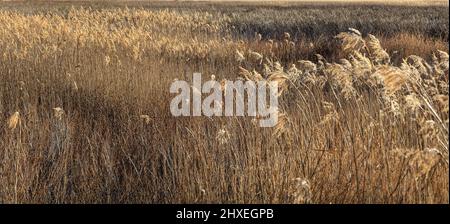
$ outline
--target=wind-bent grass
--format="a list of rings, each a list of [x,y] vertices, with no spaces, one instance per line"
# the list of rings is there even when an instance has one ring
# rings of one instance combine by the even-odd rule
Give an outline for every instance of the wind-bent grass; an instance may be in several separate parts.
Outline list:
[[[28,14],[0,9],[0,201],[8,203],[102,203],[211,203],[215,202],[244,203],[448,203],[448,45],[437,37],[421,36],[407,32],[396,32],[378,39],[367,32],[354,29],[342,33],[326,34],[314,41],[296,39],[297,35],[286,30],[276,37],[263,32],[246,38],[246,31],[233,27],[236,17],[205,12],[168,10],[122,9],[91,10],[78,8],[61,14]],[[170,99],[169,86],[174,79],[188,79],[193,72],[202,72],[204,79],[231,80],[238,78],[278,81],[283,89],[280,101],[282,114],[275,128],[260,128],[253,117],[180,117],[173,117],[169,110]]]

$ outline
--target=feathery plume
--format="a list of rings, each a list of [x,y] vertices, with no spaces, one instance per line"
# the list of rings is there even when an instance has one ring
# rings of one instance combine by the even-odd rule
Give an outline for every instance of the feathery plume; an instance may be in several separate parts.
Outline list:
[[[244,55],[238,50],[236,50],[235,53],[235,60],[240,63],[242,63],[245,59]]]
[[[144,115],[140,115],[140,117],[145,124],[149,124],[151,120],[151,117],[148,115],[142,114]]]
[[[382,66],[377,69],[377,71],[372,75],[375,77],[379,78],[383,83],[386,93],[386,94],[391,95],[395,93],[397,91],[406,83],[408,79],[407,78],[408,76],[402,70],[395,67],[389,66]]]
[[[294,204],[300,204],[311,203],[312,201],[312,193],[310,184],[309,180],[302,178],[296,178],[294,179],[295,183],[294,189],[292,195],[292,196],[294,200],[293,201]]]
[[[384,64],[389,63],[390,59],[390,57],[388,53],[382,48],[379,40],[374,36],[370,34],[368,36],[367,44],[371,57],[372,60],[377,63]]]
[[[63,115],[65,114],[63,113],[65,113],[63,109],[59,107],[55,107],[57,108],[53,108],[54,113],[54,117],[58,120],[61,120]]]
[[[284,32],[283,37],[284,39],[289,40],[291,39],[291,35],[287,32]]]
[[[287,82],[289,79],[287,75],[284,71],[275,71],[270,74],[267,80],[267,81],[272,82],[276,82],[279,88],[278,95],[279,96],[286,90],[288,86],[288,82]]]
[[[248,54],[249,58],[250,59],[261,64],[263,59],[263,55],[257,52],[250,50],[248,50]]]
[[[350,32],[342,32],[334,37],[340,41],[341,49],[341,51],[346,54],[347,54],[351,53],[355,51],[359,52],[362,48],[364,48],[366,44],[362,37],[361,33],[355,29],[350,29],[349,28]]]
[[[216,135],[216,139],[219,143],[219,145],[223,145],[227,143],[228,143],[229,139],[230,141],[231,136],[227,129],[224,127],[220,128]]]
[[[20,113],[18,112],[16,112],[12,115],[11,115],[7,122],[7,125],[9,129],[14,130],[20,122]]]

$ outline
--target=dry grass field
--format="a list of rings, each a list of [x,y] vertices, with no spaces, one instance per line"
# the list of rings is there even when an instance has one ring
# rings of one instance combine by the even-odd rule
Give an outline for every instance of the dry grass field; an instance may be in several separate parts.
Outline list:
[[[349,4],[277,3],[159,2],[62,2],[0,2],[0,203],[334,203],[449,203],[449,106],[448,5],[418,5]],[[256,117],[173,117],[168,107],[174,95],[168,91],[174,79],[190,80],[194,72],[201,72],[204,80],[276,80],[283,91],[279,98],[281,116],[274,128],[262,128],[255,124]]]

